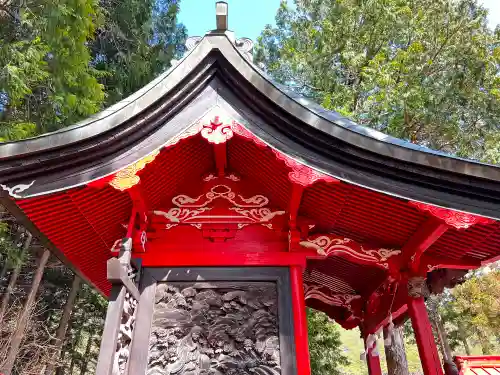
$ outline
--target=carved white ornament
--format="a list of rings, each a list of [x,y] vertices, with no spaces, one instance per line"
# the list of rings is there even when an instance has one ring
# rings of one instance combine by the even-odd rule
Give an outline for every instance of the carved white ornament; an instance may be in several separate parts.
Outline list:
[[[237,182],[239,182],[241,179],[237,176],[233,174],[232,174],[223,177],[225,178],[232,181]],[[203,178],[203,181],[208,182],[214,180],[216,180],[218,177],[213,174],[211,174]]]
[[[360,299],[362,297],[358,295],[346,294],[339,294],[327,293],[323,291],[323,287],[318,285],[312,285],[304,284],[304,290],[305,300],[313,298],[321,301],[329,305],[343,307],[350,309],[351,307],[351,302],[356,299]]]
[[[6,185],[2,184],[0,184],[0,186],[3,190],[8,192],[11,197],[16,198],[22,198],[22,196],[18,195],[18,194],[23,192],[31,187],[35,182],[35,180],[34,180],[29,184],[20,184],[10,187]]]
[[[219,144],[224,143],[233,137],[233,132],[231,122],[223,119],[219,116],[215,116],[214,119],[207,122],[202,125],[201,133],[202,137],[206,139],[210,143],[215,144]]]
[[[387,269],[389,268],[387,261],[390,257],[400,254],[401,250],[387,249],[383,248],[375,249],[366,249],[360,244],[348,238],[338,237],[331,235],[318,235],[320,236],[299,242],[303,247],[315,249],[319,255],[326,256],[324,257],[335,255],[346,256],[365,263],[372,263],[383,267]]]
[[[274,211],[265,206],[269,203],[269,199],[262,195],[255,195],[247,198],[232,191],[231,187],[221,184],[214,186],[206,193],[194,198],[186,195],[178,195],[173,198],[172,202],[176,207],[171,208],[167,211],[156,210],[152,212],[154,215],[163,217],[173,224],[191,224],[212,223],[216,222],[221,223],[233,223],[238,224],[240,229],[249,224],[261,224],[272,229],[272,223],[269,223],[275,216],[284,215],[286,211]],[[234,215],[210,213],[213,208],[209,204],[218,199],[222,199],[228,201],[232,206],[227,210],[234,212]],[[174,226],[167,224],[166,230]],[[213,178],[204,178],[209,181]]]

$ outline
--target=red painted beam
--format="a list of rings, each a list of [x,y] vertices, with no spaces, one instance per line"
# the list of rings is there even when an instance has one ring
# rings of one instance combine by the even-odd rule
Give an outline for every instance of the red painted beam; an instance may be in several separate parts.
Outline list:
[[[378,286],[366,301],[370,301],[376,298],[381,298],[381,295],[376,295],[381,287],[395,277],[398,283],[406,283],[406,277],[401,277],[401,271],[407,271],[406,276],[409,274],[421,274],[425,275],[428,271],[420,269],[421,259],[424,255],[424,252],[430,247],[448,230],[449,226],[432,216],[420,226],[401,249],[401,254],[396,257],[389,259],[389,270],[392,274]],[[376,320],[370,319],[372,323],[371,332],[376,332],[375,327],[381,327],[390,313],[389,306],[382,306],[378,308],[388,312],[381,318],[385,320],[376,323]],[[398,288],[402,290],[406,290],[406,288]],[[423,258],[426,261],[430,258]]]
[[[392,313],[392,320],[394,321],[404,314],[408,311],[408,305],[406,304],[402,306],[397,310]],[[381,327],[385,327],[389,322],[390,317],[388,316],[382,321],[377,325],[374,328],[372,333],[377,332]]]
[[[224,177],[227,164],[227,149],[226,142],[223,143],[215,144],[214,145],[214,153],[215,161],[218,177]]]
[[[292,266],[305,267],[306,261],[307,253],[300,253],[296,252],[292,253],[286,252],[264,253],[256,253],[242,252],[236,253],[232,250],[222,250],[218,251],[149,251],[145,253],[134,254],[134,258],[142,259],[142,267],[187,267],[204,266],[208,267],[213,266]]]
[[[303,267],[297,266],[292,266],[290,269],[290,275],[292,295],[292,303],[294,315],[294,331],[296,351],[297,369],[297,373],[301,375],[311,375],[308,340],[308,335],[306,311],[305,300],[303,286]]]
[[[453,269],[461,269],[465,270],[476,269],[482,266],[481,261],[477,260],[470,260],[466,261],[459,259],[454,259],[442,257],[435,257],[424,254],[421,258],[421,260],[418,274],[424,274],[434,269],[446,268]]]
[[[437,349],[428,315],[423,297],[415,298],[409,297],[408,304],[408,309],[411,320],[423,370],[425,375],[443,375],[443,371]]]
[[[449,229],[448,225],[433,217],[432,217],[423,223],[402,248],[402,252],[399,261],[400,267],[404,269],[408,266],[409,270],[415,273],[419,272],[420,259],[424,252],[430,247]]]
[[[366,361],[369,375],[382,375],[382,372],[380,362],[380,356],[376,355],[372,355],[373,351],[376,347],[377,343],[375,341],[374,347],[369,349],[366,354]],[[366,345],[367,335],[362,338],[364,339],[363,340],[365,345],[365,349],[366,349]]]
[[[297,218],[299,209],[303,195],[304,187],[296,183],[292,183],[292,189],[290,197],[289,206],[289,251],[301,250],[299,245],[300,239],[300,233],[297,227]]]

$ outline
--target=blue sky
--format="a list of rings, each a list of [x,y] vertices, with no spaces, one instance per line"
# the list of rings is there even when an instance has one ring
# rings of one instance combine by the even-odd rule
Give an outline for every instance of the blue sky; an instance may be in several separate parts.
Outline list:
[[[236,37],[248,37],[255,41],[266,24],[275,24],[274,18],[280,2],[279,0],[227,0],[229,7],[229,29],[236,32]],[[181,0],[180,4],[181,8],[179,19],[188,29],[189,36],[203,36],[206,32],[215,28],[215,4],[216,0]],[[489,9],[489,23],[491,28],[494,28],[496,24],[500,24],[500,0],[482,0],[483,5]]]
[[[255,41],[266,24],[274,24],[275,15],[280,3],[280,0],[226,0],[229,5],[228,21],[229,29],[235,31],[237,38],[246,37],[253,39]],[[179,21],[187,27],[189,36],[203,36],[206,32],[215,28],[215,4],[216,0],[180,0],[180,8]]]

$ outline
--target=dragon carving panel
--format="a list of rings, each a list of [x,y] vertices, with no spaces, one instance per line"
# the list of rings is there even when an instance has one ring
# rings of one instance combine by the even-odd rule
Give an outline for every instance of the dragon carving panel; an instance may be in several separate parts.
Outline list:
[[[149,346],[148,375],[243,375],[247,374],[268,375],[281,375],[278,318],[278,305],[276,284],[271,282],[205,282],[201,283],[187,282],[172,282],[157,284],[151,336]]]

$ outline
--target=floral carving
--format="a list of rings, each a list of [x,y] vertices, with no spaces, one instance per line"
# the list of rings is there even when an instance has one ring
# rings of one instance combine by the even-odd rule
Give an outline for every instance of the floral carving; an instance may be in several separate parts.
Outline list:
[[[338,182],[340,181],[330,176],[326,175],[311,168],[303,164],[276,150],[273,151],[277,158],[284,161],[285,163],[291,170],[288,174],[289,179],[293,182],[302,186],[306,187],[311,185],[320,180],[327,182]]]
[[[466,229],[476,224],[490,224],[495,222],[495,220],[476,215],[466,213],[436,206],[414,201],[409,201],[409,203],[417,208],[422,211],[426,211],[439,219],[443,221],[448,225],[453,227],[457,229]]]
[[[334,235],[317,235],[299,243],[304,247],[315,249],[319,255],[326,256],[342,256],[359,263],[379,266],[386,269],[389,269],[388,259],[402,252],[399,250],[380,248],[374,249],[367,249],[362,245],[351,239],[343,237],[339,237]]]
[[[183,207],[190,208],[200,208],[205,207],[216,199],[225,199],[237,207],[244,208],[253,208],[262,207],[268,204],[269,202],[268,198],[262,195],[257,195],[247,198],[246,198],[241,195],[236,195],[228,185],[214,185],[206,194],[203,194],[195,198],[190,197],[186,195],[178,195],[172,199],[172,203],[177,206],[183,208]]]
[[[228,140],[233,137],[233,132],[231,124],[220,120],[220,116],[216,116],[209,123],[202,126],[201,133],[202,137],[206,139],[210,143],[215,144],[219,144],[224,143]]]
[[[180,195],[176,196],[171,200],[175,207],[164,211],[158,210],[153,211],[154,215],[167,220],[167,224],[166,229],[174,228],[174,224],[189,224],[201,229],[203,224],[228,224],[232,225],[236,224],[239,230],[250,224],[260,224],[265,226],[270,229],[274,229],[271,222],[276,216],[285,215],[285,211],[275,211],[266,206],[269,204],[269,199],[262,195],[256,195],[248,197],[235,193],[230,186],[222,184],[217,184],[209,188],[207,192],[196,197],[191,197],[187,195]],[[217,177],[211,177],[214,175],[210,175],[203,180],[209,182],[219,179]],[[231,175],[229,179],[234,182],[240,182],[239,177]],[[216,204],[216,200],[222,200],[228,202],[230,206],[226,204]]]
[[[118,190],[123,191],[128,189],[134,186],[139,183],[140,179],[136,173],[145,168],[145,166],[153,161],[160,152],[157,150],[129,166],[117,172],[114,177],[109,183],[113,187]]]
[[[239,283],[215,282],[213,283],[162,283],[157,286],[151,336],[149,346],[148,375],[187,374],[241,375],[260,374],[281,375],[277,310],[277,300],[276,285],[272,283]]]
[[[123,310],[121,323],[119,331],[118,338],[113,367],[112,375],[124,375],[126,367],[130,354],[130,349],[133,331],[135,323],[137,304],[137,300],[130,295],[130,293],[126,293]]]

